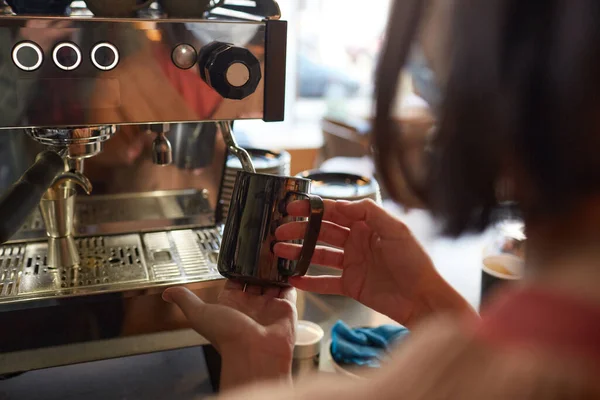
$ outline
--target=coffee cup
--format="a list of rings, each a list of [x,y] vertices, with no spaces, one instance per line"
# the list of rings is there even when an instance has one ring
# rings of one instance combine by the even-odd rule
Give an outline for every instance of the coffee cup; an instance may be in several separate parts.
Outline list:
[[[516,256],[508,254],[499,254],[497,255],[491,255],[484,258],[482,264],[481,293],[481,304],[484,305],[489,295],[500,287],[508,284],[512,284],[521,279],[523,275],[524,264],[522,259]]]
[[[318,196],[310,194],[310,180],[302,178],[270,175],[239,171],[237,175],[223,236],[217,265],[220,273],[228,278],[244,282],[248,284],[286,286],[290,276],[306,275],[317,243],[324,212],[323,200]],[[309,199],[310,215],[299,259],[295,261],[279,258],[274,254],[273,249],[276,242],[275,231],[281,225],[298,219],[288,215],[286,210],[289,203],[301,199]]]

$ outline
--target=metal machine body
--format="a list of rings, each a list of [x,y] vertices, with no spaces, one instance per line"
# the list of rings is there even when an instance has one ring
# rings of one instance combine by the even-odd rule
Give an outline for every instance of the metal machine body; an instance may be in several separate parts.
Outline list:
[[[15,16],[0,16],[0,197],[31,163],[39,152],[50,149],[64,155],[66,173],[83,175],[93,189],[88,196],[71,181],[55,189],[55,193],[80,193],[62,203],[48,203],[49,193],[7,243],[0,245],[0,327],[0,374],[199,344],[202,339],[191,334],[179,310],[161,300],[160,295],[167,286],[186,285],[213,302],[223,281],[216,269],[223,220],[222,189],[227,156],[235,142],[230,136],[229,121],[248,118],[275,121],[283,119],[285,68],[286,22],[267,18],[256,21],[200,19],[139,18],[119,19],[72,17]],[[63,243],[68,243],[72,257],[56,257]],[[74,222],[65,225],[64,214]]]

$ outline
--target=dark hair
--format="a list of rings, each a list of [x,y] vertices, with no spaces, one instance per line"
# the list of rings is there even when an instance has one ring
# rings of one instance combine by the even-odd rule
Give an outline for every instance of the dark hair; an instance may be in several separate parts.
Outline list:
[[[378,169],[392,197],[399,198],[398,186],[405,180],[413,191],[441,222],[445,234],[458,235],[470,230],[480,231],[489,225],[498,203],[495,189],[506,170],[517,171],[528,185],[528,198],[520,203],[525,218],[540,217],[570,209],[578,199],[600,190],[600,134],[597,114],[600,110],[600,3],[596,0],[557,0],[535,1],[511,0],[456,0],[453,12],[452,55],[435,137],[428,162],[426,179],[418,180],[410,170],[405,157],[400,129],[391,116],[400,72],[407,58],[424,13],[423,0],[396,0],[392,7],[385,48],[380,60],[376,90],[377,104],[373,138]]]

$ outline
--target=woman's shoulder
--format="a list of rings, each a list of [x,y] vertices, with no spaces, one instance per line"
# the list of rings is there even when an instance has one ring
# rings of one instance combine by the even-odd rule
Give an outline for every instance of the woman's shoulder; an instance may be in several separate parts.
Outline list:
[[[560,356],[586,359],[597,366],[600,372],[600,304],[580,295],[553,288],[527,286],[519,289],[498,293],[495,299],[485,311],[483,318],[478,327],[478,335],[488,341],[504,347],[535,348],[542,349]]]
[[[592,366],[581,359],[558,356],[545,350],[532,347],[504,347],[488,341],[478,335],[478,323],[459,321],[450,317],[438,317],[426,322],[411,333],[411,338],[399,346],[394,360],[386,371],[379,377],[382,381],[377,387],[394,387],[393,392],[402,394],[408,398],[450,398],[473,399],[491,398],[512,399],[545,399],[600,398],[600,387]]]

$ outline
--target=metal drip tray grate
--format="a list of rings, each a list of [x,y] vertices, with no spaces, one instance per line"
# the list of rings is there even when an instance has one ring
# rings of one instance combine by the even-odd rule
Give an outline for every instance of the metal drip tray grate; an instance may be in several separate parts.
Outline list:
[[[148,280],[148,275],[143,261],[142,248],[139,236],[134,234],[111,237],[102,237],[78,239],[76,242],[80,253],[81,263],[79,267],[54,269],[47,266],[47,247],[46,243],[29,244],[26,248],[23,260],[23,272],[19,288],[19,294],[37,294],[47,292],[63,291],[77,288],[86,287],[131,284],[135,282],[143,282]]]
[[[166,280],[194,278],[213,278],[219,276],[215,266],[216,258],[220,243],[220,235],[216,229],[195,231],[187,230],[152,233],[144,235],[143,240],[148,250],[151,267],[152,280]]]
[[[10,246],[0,247],[0,297],[5,296],[12,296],[17,295],[22,273],[22,262],[25,249],[25,245],[17,245],[15,246]]]
[[[92,237],[75,239],[81,259],[80,266],[71,268],[48,268],[47,259],[48,250],[46,242],[40,242],[0,246],[0,302],[33,299],[56,299],[62,296],[68,296],[150,288],[167,284],[188,283],[221,279],[216,266],[221,237],[219,229],[210,227],[209,229],[166,231],[151,233]]]

